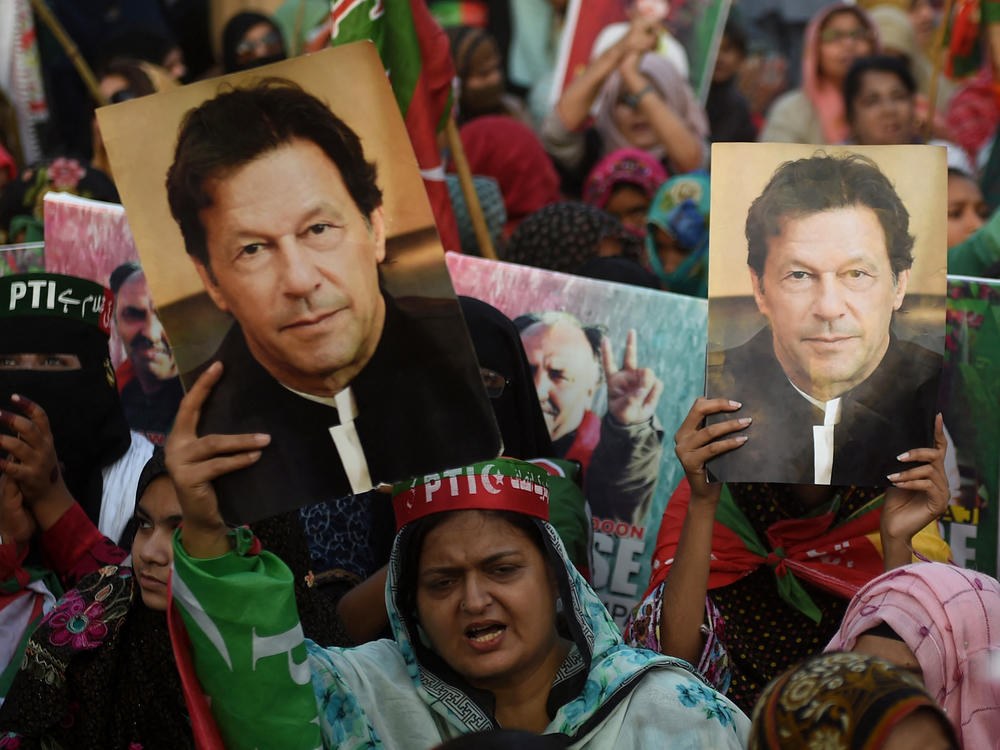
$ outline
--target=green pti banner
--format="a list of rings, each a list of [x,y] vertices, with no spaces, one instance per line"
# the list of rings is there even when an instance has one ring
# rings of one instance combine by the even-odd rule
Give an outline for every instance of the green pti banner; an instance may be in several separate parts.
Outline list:
[[[957,564],[996,576],[998,572],[998,519],[1000,515],[1000,366],[1000,281],[956,276],[948,276],[946,353],[941,395],[941,409],[957,462],[958,490],[954,488],[955,461],[947,460],[954,497],[942,524]]]

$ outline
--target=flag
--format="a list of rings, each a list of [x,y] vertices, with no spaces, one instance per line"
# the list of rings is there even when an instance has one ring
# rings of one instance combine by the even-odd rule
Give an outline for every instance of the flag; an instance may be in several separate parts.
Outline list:
[[[333,0],[330,19],[330,44],[335,45],[370,39],[378,49],[410,137],[445,250],[460,251],[457,228],[445,179],[444,167],[437,144],[437,133],[443,129],[450,114],[454,70],[450,55],[448,38],[432,17],[424,0]]]

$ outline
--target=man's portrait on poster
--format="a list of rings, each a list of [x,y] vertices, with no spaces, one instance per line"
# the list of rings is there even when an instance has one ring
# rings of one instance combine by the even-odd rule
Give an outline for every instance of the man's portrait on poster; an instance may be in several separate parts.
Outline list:
[[[366,160],[360,138],[320,100],[290,81],[270,77],[245,86],[228,87],[184,116],[166,183],[170,209],[184,239],[185,249],[214,305],[235,320],[215,354],[199,371],[218,359],[225,369],[201,416],[200,433],[267,432],[272,438],[256,465],[216,481],[224,505],[237,520],[252,520],[287,508],[289,496],[300,506],[366,491],[372,486],[497,455],[500,446],[474,358],[456,355],[451,344],[466,337],[456,300],[424,297],[393,298],[383,288],[380,267],[386,257],[387,230],[376,164]]]
[[[748,209],[745,228],[748,268],[755,306],[768,324],[742,345],[708,353],[707,396],[729,398],[743,404],[736,416],[752,418],[744,445],[709,462],[710,475],[724,481],[764,481],[813,484],[889,485],[887,475],[906,468],[896,457],[909,449],[931,444],[942,356],[922,345],[900,338],[893,323],[906,297],[914,259],[915,238],[910,231],[910,214],[892,183],[875,162],[861,154],[817,155],[782,163]]]

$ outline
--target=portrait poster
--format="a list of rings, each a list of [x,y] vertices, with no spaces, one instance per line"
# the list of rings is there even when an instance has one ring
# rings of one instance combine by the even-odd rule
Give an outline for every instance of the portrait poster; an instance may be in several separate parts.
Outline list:
[[[495,457],[500,451],[499,435],[451,282],[420,173],[384,69],[371,42],[359,42],[99,109],[98,119],[147,278],[187,388],[214,360],[223,360],[224,372],[201,413],[199,433],[268,433],[272,438],[257,464],[215,480],[226,520],[248,522],[297,508],[368,491],[375,486]],[[234,167],[206,169],[207,179],[192,177],[202,153],[224,160],[236,152],[247,155]],[[172,194],[191,235],[184,237],[168,202],[167,178],[172,166],[176,180]],[[184,158],[174,155],[182,132],[188,137]],[[186,114],[197,108],[188,130],[180,130]],[[287,137],[271,136],[280,120]]]
[[[637,0],[647,12],[656,13],[655,6],[666,5],[666,15],[662,22],[664,26],[683,48],[688,61],[688,80],[697,98],[703,105],[706,101],[731,0]],[[628,24],[628,0],[570,0],[561,34],[555,69],[555,84],[552,90],[553,105],[571,81],[585,69],[593,55],[595,44],[604,29],[612,24]]]
[[[45,271],[45,242],[29,242],[4,245],[0,245],[0,276],[4,276]]]
[[[945,217],[946,165],[944,148],[928,146],[818,147],[810,145],[725,143],[713,145],[706,392],[709,398],[726,398],[742,403],[740,411],[715,415],[710,421],[750,417],[746,443],[711,460],[707,467],[712,478],[723,481],[888,486],[888,476],[908,467],[895,457],[913,448],[933,446],[933,427],[944,342],[946,263]]]
[[[947,329],[941,407],[954,461],[946,459],[946,468],[957,472],[957,489],[942,523],[956,564],[996,576],[998,572],[998,503],[1000,499],[1000,348],[1000,281],[956,276],[948,276]]]
[[[593,586],[620,626],[646,590],[660,521],[669,498],[684,474],[674,453],[672,437],[695,399],[701,394],[707,306],[702,299],[449,253],[447,260],[457,292],[485,301],[516,321],[532,368],[564,370],[552,377],[579,384],[589,378],[592,384],[583,419],[578,418],[570,454],[585,464],[585,482],[592,517]],[[630,331],[635,331],[635,355],[638,368],[649,368],[665,387],[649,423],[634,428],[634,447],[651,435],[656,454],[650,462],[632,462],[638,451],[621,460],[595,467],[605,453],[599,441],[616,439],[608,421],[608,374],[601,368],[598,353],[583,348],[590,369],[540,358],[531,336],[546,324],[563,319],[588,331],[587,342],[593,349],[599,346],[593,334],[611,344],[611,360],[615,368],[623,368]],[[550,386],[535,375],[543,413],[572,411],[567,398],[548,391]],[[599,470],[612,487],[624,480],[610,503],[591,491],[586,471]],[[595,422],[600,424],[599,437],[592,454],[575,452],[582,436]],[[570,339],[559,353],[568,359],[581,346]],[[553,423],[547,418],[550,433],[554,435]]]
[[[81,197],[68,193],[49,192],[44,199],[44,219],[46,254],[46,271],[89,279],[107,287],[113,271],[124,263],[140,261],[123,206]],[[126,359],[126,351],[117,327],[112,325],[109,343],[112,364],[117,370]]]

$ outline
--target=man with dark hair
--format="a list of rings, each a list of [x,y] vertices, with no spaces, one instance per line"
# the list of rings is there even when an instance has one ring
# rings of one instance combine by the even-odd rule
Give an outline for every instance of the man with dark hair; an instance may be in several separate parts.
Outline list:
[[[893,314],[903,304],[913,259],[908,213],[892,184],[872,161],[857,155],[838,157],[819,155],[782,164],[749,210],[746,226],[748,261],[755,303],[770,324],[741,346],[709,355],[708,393],[742,402],[741,416],[753,419],[745,446],[713,459],[709,470],[722,480],[887,486],[888,476],[905,468],[896,457],[915,446],[930,445],[942,357],[914,343],[898,339],[891,329]]]
[[[201,417],[202,433],[263,432],[273,437],[256,465],[216,481],[230,517],[251,521],[295,504],[307,505],[369,490],[374,485],[495,456],[499,450],[493,419],[474,359],[458,347],[466,335],[456,300],[392,299],[381,288],[379,266],[386,256],[386,231],[375,166],[366,160],[358,136],[320,101],[287,80],[267,79],[250,87],[227,90],[185,115],[167,180],[168,201],[195,267],[215,305],[236,319],[215,357],[227,366]]]
[[[163,327],[156,312],[144,273],[138,263],[126,262],[117,267],[110,276],[109,285],[115,298],[114,313],[116,328],[124,346],[127,358],[115,371],[123,409],[131,429],[141,432],[155,444],[162,445],[175,417],[183,392],[174,359]]]
[[[610,342],[600,326],[585,326],[571,314],[559,311],[522,315],[516,319],[556,457],[578,461],[582,465],[585,491],[594,517],[643,525],[656,487],[662,450],[662,429],[654,415],[664,385],[649,368],[638,368],[635,331],[629,333],[622,369],[613,364]],[[607,383],[608,409],[603,418],[594,413],[594,398],[602,383]]]

